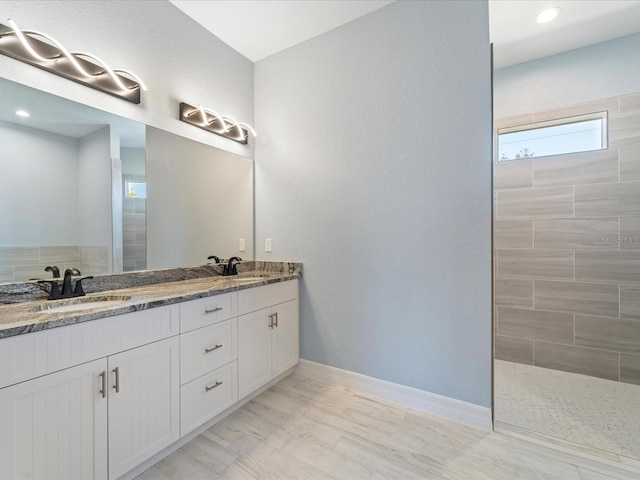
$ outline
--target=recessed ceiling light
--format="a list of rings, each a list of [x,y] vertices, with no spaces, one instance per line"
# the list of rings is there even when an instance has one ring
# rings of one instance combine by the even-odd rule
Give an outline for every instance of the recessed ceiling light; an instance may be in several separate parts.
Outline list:
[[[549,22],[553,20],[558,16],[561,11],[561,7],[553,7],[545,10],[540,13],[536,18],[537,23],[545,23]]]
[[[19,109],[20,110],[16,110],[16,115],[22,117],[29,117],[30,115],[27,111]]]

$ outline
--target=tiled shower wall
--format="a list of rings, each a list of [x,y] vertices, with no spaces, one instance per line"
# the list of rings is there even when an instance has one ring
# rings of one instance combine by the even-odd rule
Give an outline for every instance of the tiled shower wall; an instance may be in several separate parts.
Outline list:
[[[77,268],[84,274],[105,273],[109,272],[109,250],[107,246],[19,246],[15,247],[0,247],[0,282],[26,281],[33,278],[47,279],[52,278],[52,274],[43,270],[47,265],[55,265],[59,267],[61,275],[66,268]]]
[[[131,198],[124,196],[124,186],[123,189],[122,212],[123,218],[123,267],[125,272],[130,271],[145,270],[147,266],[146,258],[147,254],[146,249],[146,198]],[[145,181],[145,176],[123,175],[123,187],[126,180],[135,181]]]
[[[640,93],[547,111],[498,120],[495,129],[594,112],[608,111],[609,146],[607,150],[494,163],[495,327],[495,357],[499,359],[626,382],[640,385]]]

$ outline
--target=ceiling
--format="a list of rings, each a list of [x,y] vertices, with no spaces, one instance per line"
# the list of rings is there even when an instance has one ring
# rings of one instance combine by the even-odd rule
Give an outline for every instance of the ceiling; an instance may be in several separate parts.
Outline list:
[[[640,0],[489,0],[490,36],[494,46],[494,66],[499,68],[547,56],[635,33],[640,31]],[[335,0],[258,0],[231,1],[219,0],[169,0],[175,5],[230,46],[254,62],[326,32],[394,2],[393,1]],[[562,14],[551,23],[540,25],[534,19],[541,10],[553,6],[562,7]]]

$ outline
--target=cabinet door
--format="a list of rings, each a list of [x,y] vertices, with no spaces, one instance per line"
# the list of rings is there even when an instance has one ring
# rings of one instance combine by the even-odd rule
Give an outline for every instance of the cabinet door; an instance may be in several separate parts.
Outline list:
[[[179,337],[173,337],[140,347],[109,357],[108,362],[109,378],[109,477],[113,479],[119,477],[179,439]]]
[[[272,331],[272,377],[275,377],[296,365],[299,360],[299,323],[298,300],[293,300],[272,307],[275,325]]]
[[[271,379],[271,334],[270,319],[271,309],[267,308],[238,317],[238,376],[239,400],[266,383]]]
[[[0,390],[0,479],[107,479],[107,399],[102,396],[102,374],[106,375],[107,359],[100,359],[9,387]]]

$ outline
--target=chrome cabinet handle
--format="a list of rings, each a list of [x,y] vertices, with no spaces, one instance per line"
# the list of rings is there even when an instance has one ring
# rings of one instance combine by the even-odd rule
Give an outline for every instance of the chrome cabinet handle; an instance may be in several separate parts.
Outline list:
[[[112,371],[115,375],[115,382],[113,386],[114,390],[115,388],[116,393],[119,393],[120,391],[119,378],[119,367],[117,367]]]
[[[104,371],[99,374],[99,377],[101,377],[101,390],[98,392],[101,394],[102,398],[106,398],[107,390],[107,373],[108,372]]]
[[[274,325],[277,329],[278,325],[278,314],[277,312],[272,315],[275,317],[275,321]]]
[[[209,309],[205,309],[204,313],[206,314],[213,313],[219,311],[223,309],[222,307],[215,307],[217,308]]]
[[[207,392],[223,384],[223,382],[221,381],[216,381],[214,385],[209,386],[205,386],[205,391]]]
[[[217,344],[213,347],[207,348],[205,348],[205,353],[209,353],[223,347],[223,345],[221,344]]]

